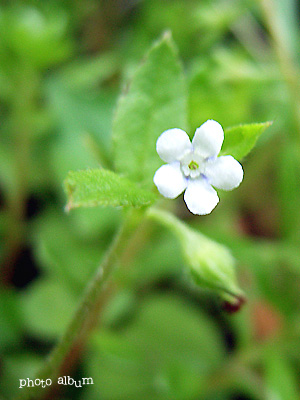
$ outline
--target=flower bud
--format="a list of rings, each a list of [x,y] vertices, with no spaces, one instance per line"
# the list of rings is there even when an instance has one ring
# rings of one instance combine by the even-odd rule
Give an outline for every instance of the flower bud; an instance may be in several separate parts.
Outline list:
[[[215,290],[220,294],[224,301],[224,308],[231,312],[236,311],[245,301],[243,293],[239,288],[237,284],[235,272],[235,261],[228,248],[210,239],[186,225],[171,214],[161,210],[153,208],[148,210],[148,216],[160,222],[172,230],[179,240],[184,258],[189,268],[194,281],[197,285]]]

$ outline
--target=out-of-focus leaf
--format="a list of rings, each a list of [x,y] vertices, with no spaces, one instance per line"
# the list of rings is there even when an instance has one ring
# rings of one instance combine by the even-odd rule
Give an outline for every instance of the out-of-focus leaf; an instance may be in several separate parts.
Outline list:
[[[70,76],[66,80],[67,68],[62,73],[58,73],[48,79],[46,83],[47,98],[49,103],[49,108],[52,112],[57,128],[59,135],[56,140],[51,146],[51,165],[55,175],[56,181],[59,183],[64,179],[69,170],[73,170],[98,167],[99,163],[103,166],[111,167],[112,163],[111,153],[111,140],[110,136],[112,115],[116,97],[114,91],[95,88],[77,87],[76,77]]]
[[[129,86],[119,100],[113,124],[113,136],[115,148],[115,164],[118,171],[136,181],[141,182],[150,188],[153,184],[153,175],[156,169],[160,166],[161,162],[156,152],[156,140],[163,131],[170,128],[186,128],[186,110],[185,87],[182,70],[174,44],[169,34],[165,34],[161,41],[155,44],[148,54],[145,60],[137,71]]]
[[[0,174],[0,182],[1,186],[5,191],[9,192],[13,195],[15,195],[16,189],[16,176],[14,169],[14,155],[9,146],[4,143],[0,143],[0,161],[1,165]],[[0,133],[3,134],[3,132]]]
[[[300,236],[300,213],[294,211],[299,209],[299,181],[300,159],[300,148],[292,141],[287,140],[282,144],[278,162],[278,171],[277,175],[278,181],[278,192],[280,196],[281,211],[280,215],[281,231],[284,236],[296,242],[299,241]]]
[[[145,244],[143,248],[131,262],[130,267],[120,268],[116,275],[121,280],[119,281],[132,284],[135,286],[145,286],[163,279],[178,276],[182,274],[182,265],[183,263],[177,241],[171,236],[162,231],[161,227],[157,227],[152,236],[152,240]]]
[[[29,6],[21,6],[14,8],[8,8],[0,20],[0,46],[10,50],[7,53],[10,57],[12,52],[17,56],[19,60],[30,60],[30,64],[40,68],[45,68],[65,59],[71,54],[71,45],[66,36],[67,22],[66,16],[58,10],[55,15],[45,15],[39,9]],[[5,53],[0,52],[0,56]]]
[[[268,348],[265,354],[264,363],[265,361],[265,373],[267,389],[266,396],[266,400],[271,400],[275,399],[282,400],[294,400],[300,397],[299,395],[297,378],[292,368],[288,361],[282,353],[282,350],[276,346],[272,348]]]
[[[69,85],[71,90],[85,88],[91,89],[100,83],[107,79],[111,77],[116,73],[118,68],[117,57],[116,53],[102,53],[97,57],[92,58],[88,59],[83,59],[77,60],[71,64],[66,66],[63,72],[62,77],[65,84]]]
[[[142,303],[140,311],[136,318],[121,333],[103,330],[99,332],[91,346],[92,350],[88,358],[88,372],[99,384],[88,387],[91,400],[101,397],[104,400],[144,399],[183,400],[196,398],[206,374],[218,366],[224,355],[224,350],[216,328],[212,322],[190,304],[174,296],[155,296]]]
[[[231,155],[238,160],[240,160],[246,156],[252,149],[255,145],[259,137],[273,122],[266,122],[264,123],[257,123],[241,125],[225,129],[225,137],[221,152],[222,155]]]
[[[118,175],[111,171],[102,169],[92,169],[94,170],[89,170],[73,172],[69,172],[65,182],[65,186],[68,199],[67,210],[78,207],[111,206],[119,207],[124,206],[140,207],[149,205],[155,201],[156,195],[149,191],[143,190],[136,184]]]
[[[77,84],[76,77],[67,75],[67,69],[50,77],[46,82],[46,91],[48,98],[50,108],[57,120],[58,125],[61,130],[61,135],[70,139],[79,134],[91,133],[99,142],[103,146],[108,149],[109,145],[111,126],[111,122],[116,95],[113,91],[96,88],[86,88],[83,84],[83,87]]]
[[[287,0],[283,1],[279,0],[273,0],[273,6],[275,9],[276,21],[272,21],[275,26],[278,22],[278,27],[276,27],[280,33],[282,41],[292,54],[297,54],[299,43],[299,29],[298,8],[298,4],[297,0]]]
[[[22,302],[22,311],[25,325],[30,333],[38,337],[52,339],[63,333],[75,309],[77,302],[75,297],[67,289],[66,285],[62,285],[60,281],[52,279],[52,280],[41,279],[33,283],[24,296]]]
[[[153,37],[158,37],[167,26],[171,31],[175,41],[180,50],[180,54],[187,57],[190,57],[191,53],[196,52],[200,43],[202,44],[203,39],[199,40],[191,40],[191,38],[196,38],[199,33],[199,20],[196,15],[197,9],[197,4],[190,1],[188,3],[179,1],[167,2],[162,2],[159,0],[153,0],[149,3],[145,2],[140,11],[140,17],[138,22],[137,31],[128,44],[128,48],[124,49],[128,52],[136,51],[136,48],[147,48],[153,40]]]
[[[62,137],[54,143],[53,147],[49,150],[51,151],[50,158],[50,164],[52,169],[54,173],[54,183],[62,189],[62,185],[61,184],[70,170],[79,170],[89,168],[99,168],[99,162],[94,158],[92,153],[86,147],[84,144],[84,135],[75,135],[73,136],[69,135],[65,137]],[[62,190],[60,195],[64,195]]]
[[[115,229],[116,224],[112,224],[111,231],[104,226],[105,232],[99,228],[95,237],[83,237],[77,234],[77,230],[81,228],[73,222],[73,216],[67,216],[61,212],[49,212],[42,215],[38,221],[36,221],[33,235],[34,239],[35,256],[38,261],[40,266],[47,272],[47,276],[51,275],[51,278],[58,280],[64,287],[76,295],[80,294],[84,286],[96,269],[100,262],[106,245]],[[97,215],[101,220],[101,213]]]
[[[104,237],[109,241],[111,237],[110,234],[114,233],[117,226],[118,226],[122,216],[121,210],[114,207],[101,207],[83,208],[78,208],[78,209],[67,217],[70,221],[70,225],[73,233],[75,233],[77,237],[85,240],[89,239],[98,241],[100,237]]]
[[[134,310],[137,304],[137,300],[136,296],[134,292],[125,288],[126,289],[119,289],[117,293],[112,297],[102,313],[101,319],[103,326],[112,326],[117,325],[121,323],[125,320],[125,322]]]
[[[35,353],[24,353],[22,352],[18,354],[11,354],[3,360],[3,363],[1,367],[1,376],[0,380],[1,392],[6,398],[10,398],[13,396],[20,394],[20,379],[34,379],[37,370],[41,364],[43,360]],[[1,400],[4,398],[0,397]]]
[[[17,296],[13,291],[6,289],[7,290],[2,289],[0,292],[0,325],[1,329],[0,340],[0,350],[7,349],[10,345],[14,344],[20,340],[21,332],[21,314],[19,310],[20,305],[19,300]]]

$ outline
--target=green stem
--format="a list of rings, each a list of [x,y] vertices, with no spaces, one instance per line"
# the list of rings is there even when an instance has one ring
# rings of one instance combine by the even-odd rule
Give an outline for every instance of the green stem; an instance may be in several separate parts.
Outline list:
[[[107,253],[86,290],[75,314],[65,333],[50,356],[45,364],[37,374],[36,378],[45,380],[51,378],[53,385],[57,379],[66,360],[72,349],[82,346],[86,340],[91,329],[97,320],[98,308],[101,298],[103,288],[111,275],[117,260],[125,249],[130,238],[141,221],[142,214],[138,213],[130,213],[126,218]],[[46,388],[43,389],[40,385],[36,387],[27,387],[23,389],[18,398],[25,400],[44,399],[48,392]]]

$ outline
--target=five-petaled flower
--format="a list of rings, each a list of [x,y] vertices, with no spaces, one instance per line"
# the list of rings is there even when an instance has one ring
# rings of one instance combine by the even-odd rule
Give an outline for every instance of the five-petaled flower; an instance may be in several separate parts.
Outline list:
[[[239,186],[243,178],[243,170],[241,164],[231,156],[227,155],[218,157],[224,138],[224,133],[221,125],[217,122],[213,120],[208,120],[197,129],[191,144],[189,137],[186,132],[180,129],[170,129],[162,133],[158,139],[156,145],[157,151],[161,159],[167,163],[159,168],[156,172],[153,180],[159,191],[165,197],[173,199],[179,196],[185,189],[184,198],[185,202],[188,208],[192,213],[200,215],[209,214],[216,206],[219,201],[219,198],[213,186],[218,189],[231,190]]]

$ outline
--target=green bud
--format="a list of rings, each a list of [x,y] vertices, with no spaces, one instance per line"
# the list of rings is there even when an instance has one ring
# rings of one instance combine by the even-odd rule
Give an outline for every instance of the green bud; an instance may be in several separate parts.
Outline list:
[[[177,219],[176,217],[169,213],[155,208],[148,209],[148,216],[158,221],[170,229],[177,237],[181,245],[183,256],[189,268],[194,281],[197,285],[215,290],[220,294],[224,301],[224,308],[230,312],[236,311],[245,302],[243,293],[239,288],[236,280],[235,269],[235,261],[228,248],[208,238]]]

